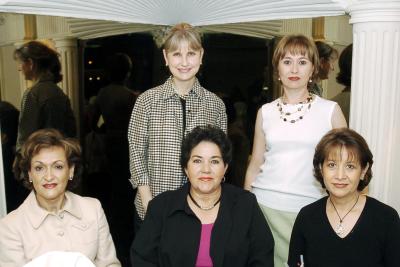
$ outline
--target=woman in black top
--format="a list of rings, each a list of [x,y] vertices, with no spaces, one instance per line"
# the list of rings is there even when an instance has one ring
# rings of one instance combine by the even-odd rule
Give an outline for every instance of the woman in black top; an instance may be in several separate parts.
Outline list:
[[[376,200],[361,193],[371,180],[372,175],[371,168],[373,163],[372,154],[365,140],[356,131],[345,128],[330,131],[323,137],[317,146],[313,161],[315,177],[327,191],[329,195],[303,208],[298,215],[292,233],[289,252],[289,265],[293,267],[303,265],[307,267],[322,266],[326,267],[349,266],[393,267],[399,266],[400,258],[400,221],[398,213],[392,208]]]
[[[45,128],[55,128],[64,134],[68,137],[75,137],[76,133],[76,124],[74,115],[72,111],[70,102],[68,98],[57,84],[62,80],[61,67],[57,52],[39,41],[31,41],[24,44],[19,48],[14,51],[14,57],[18,64],[18,70],[22,72],[26,80],[31,81],[33,85],[25,91],[22,98],[20,118],[16,148],[19,150],[22,145],[29,136],[29,135],[37,130]]]
[[[225,173],[231,158],[231,146],[227,137],[221,129],[209,126],[205,127],[198,126],[186,137],[182,145],[181,164],[190,182],[178,190],[164,192],[154,198],[150,203],[142,227],[138,233],[131,249],[132,262],[134,267],[151,266],[194,266],[198,267],[223,266],[230,267],[257,266],[264,267],[273,266],[273,255],[274,241],[270,230],[253,194],[238,187],[223,183]]]

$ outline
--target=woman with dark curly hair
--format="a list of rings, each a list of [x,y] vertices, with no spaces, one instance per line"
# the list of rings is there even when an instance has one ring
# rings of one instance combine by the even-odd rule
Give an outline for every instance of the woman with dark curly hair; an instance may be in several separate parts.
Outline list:
[[[274,242],[271,232],[254,195],[238,187],[224,183],[224,175],[232,156],[231,144],[223,131],[219,128],[210,126],[205,127],[199,126],[191,131],[183,141],[180,159],[181,165],[188,178],[189,182],[180,189],[162,193],[151,200],[142,226],[136,237],[131,249],[132,260],[135,267],[148,266],[194,266],[198,267],[225,266],[230,267],[241,266],[273,266],[273,252]]]
[[[16,148],[19,150],[27,138],[36,130],[47,128],[54,128],[60,131],[68,137],[75,137],[76,133],[76,123],[69,99],[57,84],[62,80],[61,65],[58,53],[41,42],[35,41],[29,41],[14,51],[14,57],[18,64],[18,70],[22,72],[26,80],[31,81],[33,85],[24,92],[21,103],[21,109]]]
[[[315,177],[328,192],[328,196],[321,199],[303,208],[297,216],[291,238],[289,254],[289,265],[295,267],[299,266],[303,262],[306,267],[321,266],[353,266],[390,267],[399,266],[400,258],[398,251],[400,247],[400,221],[398,213],[392,208],[371,197],[366,196],[360,192],[369,184],[372,177],[371,167],[373,163],[372,154],[362,136],[349,128],[333,129],[323,137],[317,146],[313,161]]]
[[[15,210],[0,220],[0,266],[19,267],[39,256],[50,251],[72,251],[81,252],[94,262],[96,266],[120,266],[104,213],[98,200],[91,198],[81,197],[69,191],[77,185],[82,171],[81,158],[81,149],[77,141],[73,139],[66,138],[58,131],[54,129],[42,129],[32,134],[24,144],[16,158],[14,166],[15,177],[22,182],[31,192],[24,202]]]

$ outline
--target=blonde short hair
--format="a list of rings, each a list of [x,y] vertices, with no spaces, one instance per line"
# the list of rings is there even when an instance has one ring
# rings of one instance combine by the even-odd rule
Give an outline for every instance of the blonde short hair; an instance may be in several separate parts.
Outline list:
[[[182,42],[184,41],[188,42],[190,48],[194,50],[201,50],[202,48],[201,39],[200,35],[196,29],[187,23],[179,23],[170,30],[164,43],[163,48],[167,52],[173,51],[177,50]]]

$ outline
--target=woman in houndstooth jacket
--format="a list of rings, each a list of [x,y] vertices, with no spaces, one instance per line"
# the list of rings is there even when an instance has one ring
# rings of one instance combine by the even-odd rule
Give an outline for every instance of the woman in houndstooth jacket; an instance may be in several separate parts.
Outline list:
[[[153,197],[167,190],[175,190],[184,184],[186,180],[181,168],[179,161],[181,143],[185,135],[195,127],[201,125],[214,125],[226,131],[227,125],[227,119],[224,105],[221,99],[211,92],[202,87],[196,77],[201,64],[204,52],[199,34],[191,25],[184,23],[179,23],[171,29],[164,43],[163,52],[165,63],[169,68],[171,75],[164,84],[144,92],[137,100],[133,110],[128,130],[128,136],[130,152],[130,161],[131,181],[134,187],[138,188],[135,204],[139,217],[136,221],[137,228],[143,219],[149,202]]]

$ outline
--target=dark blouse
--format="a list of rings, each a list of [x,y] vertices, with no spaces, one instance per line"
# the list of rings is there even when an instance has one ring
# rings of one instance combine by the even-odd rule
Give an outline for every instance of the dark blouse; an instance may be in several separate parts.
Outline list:
[[[303,208],[298,215],[293,229],[290,243],[289,256],[289,266],[294,267],[300,262],[300,255],[304,255],[305,267],[312,267],[321,266],[328,267],[353,267],[357,266],[368,267],[391,267],[400,266],[400,221],[398,213],[392,208],[372,198],[368,197],[364,208],[357,222],[350,233],[346,237],[341,238],[335,233],[328,220],[326,213],[326,205],[327,197],[325,197]]]
[[[29,135],[37,130],[45,128],[54,128],[60,131],[68,137],[76,137],[76,123],[69,99],[59,87],[52,81],[52,77],[45,77],[40,80],[31,88],[25,91],[22,100],[19,126],[18,130],[17,149],[19,149],[29,136]]]
[[[163,193],[154,198],[149,204],[147,213],[144,222],[133,243],[131,250],[131,257],[134,267],[149,266],[195,266],[200,241],[201,223],[187,204],[186,198],[189,190],[189,183],[179,189]],[[274,241],[270,230],[253,194],[240,188],[227,184],[223,184],[220,208],[213,228],[211,237],[210,254],[214,267],[223,266],[230,267],[257,266],[264,267],[273,266],[273,255]]]

